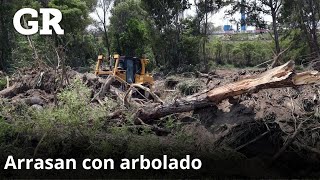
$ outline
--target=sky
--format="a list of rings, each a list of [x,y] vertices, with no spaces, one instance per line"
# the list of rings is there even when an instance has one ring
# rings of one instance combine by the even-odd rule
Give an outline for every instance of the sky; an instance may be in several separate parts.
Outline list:
[[[231,17],[227,17],[225,14],[226,11],[232,7],[230,6],[228,6],[223,8],[216,13],[209,16],[209,22],[213,23],[214,26],[218,26],[229,25],[236,26],[236,24],[233,24],[229,21],[233,18],[237,20],[239,20],[241,16],[240,13],[240,12]],[[194,16],[196,13],[196,9],[194,4],[194,0],[189,0],[190,4],[192,4],[190,9],[188,9],[185,13],[185,17],[192,16]],[[91,17],[96,20],[99,20],[97,13],[101,15],[103,12],[101,8],[97,8],[96,10],[97,11],[90,14]],[[272,20],[271,16],[268,16],[266,15],[262,17],[264,17],[265,21],[269,22],[273,21]],[[109,12],[107,20],[108,25],[109,23],[109,18],[111,14]],[[249,27],[246,29],[250,30],[254,30],[254,27]],[[112,4],[110,7],[111,10],[112,6]]]
[[[102,8],[96,8],[95,12],[92,12],[90,15],[90,17],[94,19],[95,20],[99,21],[99,17],[100,16],[101,17],[103,17],[103,12]],[[112,8],[114,3],[112,2],[109,9],[107,20],[108,21],[106,21],[108,25],[110,21],[109,20],[109,19],[111,15],[110,11]],[[98,13],[99,15],[98,17]]]
[[[236,26],[236,24],[235,23],[231,23],[230,20],[233,19],[240,20],[241,16],[240,12],[238,13],[237,13],[231,17],[225,15],[227,11],[231,9],[231,5],[221,9],[216,13],[209,16],[209,22],[213,23],[214,26],[218,26],[229,25]],[[191,9],[187,10],[186,12],[186,16],[194,16],[196,12],[196,9],[194,4],[193,2],[192,4],[193,0],[189,0],[190,3],[192,3]],[[272,22],[272,17],[267,15],[263,15],[264,20],[268,22]],[[254,27],[249,27],[251,26],[247,27],[248,30],[254,30]]]

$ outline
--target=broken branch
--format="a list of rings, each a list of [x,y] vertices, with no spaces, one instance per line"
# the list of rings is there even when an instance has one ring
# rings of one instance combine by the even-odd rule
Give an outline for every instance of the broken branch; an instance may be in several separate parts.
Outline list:
[[[288,63],[265,72],[260,75],[229,84],[216,88],[207,90],[197,94],[183,98],[177,100],[172,103],[162,105],[158,106],[148,109],[141,109],[137,112],[136,117],[138,117],[145,122],[149,123],[156,119],[160,119],[161,118],[172,114],[192,111],[196,109],[214,106],[218,104],[222,101],[226,99],[232,98],[244,94],[250,94],[264,89],[277,88],[292,87],[316,83],[320,81],[320,73],[315,71],[310,72],[298,73],[299,74],[294,73],[294,61],[287,62]]]

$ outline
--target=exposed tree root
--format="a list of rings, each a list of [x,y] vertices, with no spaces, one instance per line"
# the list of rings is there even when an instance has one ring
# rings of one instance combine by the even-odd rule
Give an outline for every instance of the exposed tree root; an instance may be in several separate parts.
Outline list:
[[[148,97],[144,97],[146,96],[144,95],[139,92],[139,88],[140,89],[149,94],[153,99],[155,103],[157,103],[164,104],[164,103],[155,93],[151,92],[152,91],[148,88],[138,84],[133,84],[133,86],[132,84],[128,90],[127,90],[124,100],[124,104],[129,106],[131,104],[130,102],[132,98],[133,91],[136,91],[137,92],[147,100],[148,100]]]
[[[199,108],[203,108],[213,106],[218,104],[222,101],[226,99],[232,98],[243,94],[251,94],[259,91],[264,89],[277,88],[292,87],[316,83],[320,81],[320,73],[315,71],[311,72],[297,73],[299,74],[294,73],[294,62],[290,61],[284,65],[277,67],[259,75],[255,77],[250,78],[216,88],[210,89],[194,95],[179,99],[172,103],[158,106],[146,109],[141,109],[137,112],[136,117],[142,120],[147,123],[151,122],[155,119],[157,119],[176,113],[188,112]]]
[[[285,143],[281,149],[274,155],[272,159],[271,164],[275,162],[285,151],[292,143],[295,139],[298,134],[299,134],[301,129],[302,129],[303,125],[306,122],[304,121],[300,123],[298,127],[295,131],[289,138]]]
[[[266,131],[266,132],[258,136],[252,140],[248,142],[243,145],[240,146],[235,149],[237,151],[238,151],[249,145],[254,143],[261,139],[270,133],[270,131]]]
[[[105,97],[107,91],[111,91],[110,90],[111,85],[115,80],[114,76],[109,76],[108,78],[102,86],[99,92],[95,95],[91,101],[92,102],[97,101],[101,104],[103,104],[101,99]]]

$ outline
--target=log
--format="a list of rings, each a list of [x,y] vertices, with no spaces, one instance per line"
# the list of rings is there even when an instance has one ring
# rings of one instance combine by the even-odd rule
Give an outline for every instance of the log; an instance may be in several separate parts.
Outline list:
[[[20,93],[24,92],[32,88],[27,85],[28,84],[22,83],[18,83],[14,85],[1,91],[0,92],[0,98],[6,97],[7,98],[11,98],[15,96]]]
[[[300,73],[294,73],[294,62],[290,60],[290,62],[265,72],[259,75],[232,83],[216,88],[210,89],[197,94],[176,100],[172,103],[161,105],[154,107],[152,107],[145,109],[140,108],[136,114],[136,118],[139,118],[146,123],[150,123],[154,120],[159,119],[166,116],[177,113],[189,112],[197,109],[215,106],[224,100],[228,99],[244,94],[249,94],[257,92],[264,89],[292,87],[316,83],[320,81],[320,73],[315,71]]]

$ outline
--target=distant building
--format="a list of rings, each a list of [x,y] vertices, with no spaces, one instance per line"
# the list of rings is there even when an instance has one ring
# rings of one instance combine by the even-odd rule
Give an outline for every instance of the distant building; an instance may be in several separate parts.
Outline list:
[[[229,31],[233,31],[232,25],[224,25],[223,28],[224,33],[225,32]]]

